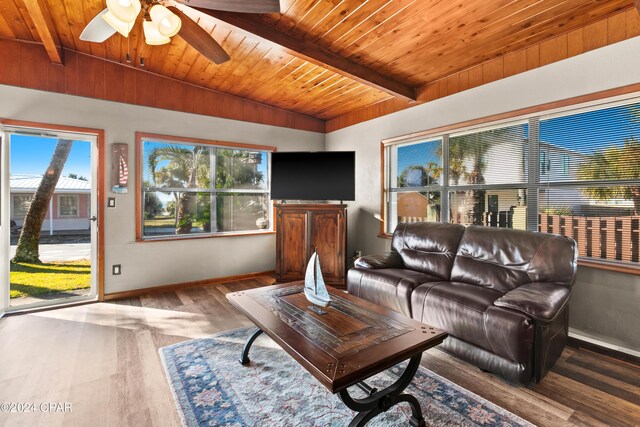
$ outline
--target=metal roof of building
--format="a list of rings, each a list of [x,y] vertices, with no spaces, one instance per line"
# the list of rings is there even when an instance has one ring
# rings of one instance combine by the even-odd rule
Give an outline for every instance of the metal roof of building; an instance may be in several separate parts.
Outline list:
[[[39,185],[42,179],[42,176],[32,175],[10,175],[10,190],[13,192],[23,191],[28,192],[35,192]],[[91,192],[91,183],[88,181],[61,176],[58,181],[54,192]]]

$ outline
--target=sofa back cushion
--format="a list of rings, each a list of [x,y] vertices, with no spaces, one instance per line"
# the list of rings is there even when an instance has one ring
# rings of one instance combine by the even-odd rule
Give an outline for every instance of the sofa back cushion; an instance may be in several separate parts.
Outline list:
[[[400,254],[405,265],[409,269],[430,274],[444,280],[450,280],[452,267],[458,247],[464,231],[464,225],[423,222],[421,223],[409,223],[399,224],[395,229],[392,242],[392,249]]]
[[[577,253],[575,240],[566,237],[519,230],[474,226],[468,226],[460,242],[453,266],[451,280],[469,283],[497,290],[504,293],[530,282],[549,282],[569,286],[573,285],[577,264]]]

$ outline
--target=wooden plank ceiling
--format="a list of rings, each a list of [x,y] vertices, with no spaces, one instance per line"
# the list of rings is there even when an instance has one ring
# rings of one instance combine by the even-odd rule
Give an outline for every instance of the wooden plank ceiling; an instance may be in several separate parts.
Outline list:
[[[140,21],[133,29],[128,39],[116,34],[101,45],[80,41],[79,36],[86,24],[106,6],[104,0],[0,0],[0,36],[43,43],[51,51],[51,40],[59,40],[63,47],[124,64],[129,49],[135,67],[141,67],[141,56],[148,71],[322,119],[327,120],[394,97],[388,92],[338,69],[345,64],[417,91],[426,84],[508,53],[516,51],[599,20],[619,11],[633,7],[634,0],[291,0],[282,0],[284,14],[244,15],[214,12],[206,14],[184,6],[178,6],[210,33],[231,56],[231,60],[221,65],[211,63],[176,35],[168,45],[151,47],[144,43]],[[298,54],[282,47],[283,34],[301,50],[312,45],[328,58],[337,58],[337,62],[324,67],[304,53]],[[41,29],[43,19],[29,15],[36,4],[47,9],[56,34]],[[262,28],[262,38],[240,28]]]

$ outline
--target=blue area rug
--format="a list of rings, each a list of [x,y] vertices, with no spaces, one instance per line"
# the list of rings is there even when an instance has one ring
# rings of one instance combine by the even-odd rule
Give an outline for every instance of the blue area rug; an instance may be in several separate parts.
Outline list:
[[[355,415],[341,401],[337,395],[333,395],[267,336],[263,335],[256,340],[250,352],[251,364],[242,367],[238,361],[245,340],[254,328],[244,328],[225,332],[206,338],[192,340],[159,349],[182,421],[185,426],[269,426],[314,426],[331,427],[346,426]],[[421,402],[427,426],[532,426],[528,422],[420,366],[411,386],[407,390]],[[367,426],[376,427],[407,426],[410,413],[407,404],[400,404],[371,421]],[[403,372],[403,364],[378,375],[367,382],[378,387],[390,384]],[[349,390],[353,396],[360,396],[355,388]]]

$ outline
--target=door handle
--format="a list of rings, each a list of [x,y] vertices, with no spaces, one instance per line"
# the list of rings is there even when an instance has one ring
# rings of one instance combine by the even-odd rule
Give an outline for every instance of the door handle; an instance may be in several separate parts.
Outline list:
[[[95,222],[97,221],[97,216],[93,215],[95,216],[90,217],[89,220]]]

